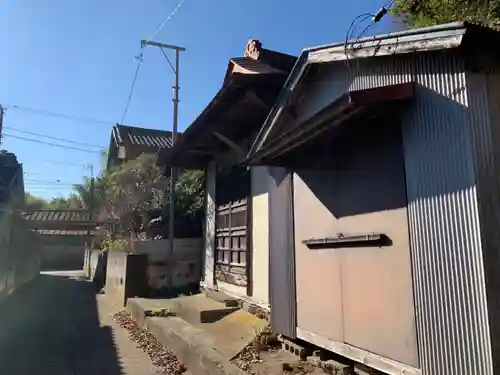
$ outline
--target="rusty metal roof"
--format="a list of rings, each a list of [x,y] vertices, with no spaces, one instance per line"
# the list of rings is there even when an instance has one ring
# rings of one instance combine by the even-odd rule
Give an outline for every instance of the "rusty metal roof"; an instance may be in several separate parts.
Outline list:
[[[27,212],[22,215],[23,219],[30,221],[45,221],[52,222],[56,221],[71,222],[85,222],[90,220],[89,212],[81,210],[35,210],[37,211]]]

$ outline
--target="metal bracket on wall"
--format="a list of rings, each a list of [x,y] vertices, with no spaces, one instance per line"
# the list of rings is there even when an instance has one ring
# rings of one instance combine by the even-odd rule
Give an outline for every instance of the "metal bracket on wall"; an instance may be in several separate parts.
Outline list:
[[[302,241],[309,249],[314,250],[322,249],[341,248],[370,247],[378,247],[389,246],[393,243],[388,236],[382,233],[363,234],[347,236],[345,236],[341,233],[333,237],[315,238],[309,239]]]

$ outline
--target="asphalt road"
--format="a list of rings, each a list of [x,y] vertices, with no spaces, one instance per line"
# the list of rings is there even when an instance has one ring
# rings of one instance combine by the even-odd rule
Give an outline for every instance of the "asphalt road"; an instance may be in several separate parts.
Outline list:
[[[12,295],[0,304],[0,375],[141,375],[154,374],[155,370],[147,356],[130,341],[125,331],[115,325],[111,318],[113,311],[107,306],[103,306],[102,296],[97,296],[94,286],[90,283],[77,279],[75,272],[43,273],[39,278]]]

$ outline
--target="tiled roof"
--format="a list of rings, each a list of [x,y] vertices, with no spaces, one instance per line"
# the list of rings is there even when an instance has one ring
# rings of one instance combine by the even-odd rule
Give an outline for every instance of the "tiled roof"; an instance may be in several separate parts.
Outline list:
[[[72,236],[86,236],[89,232],[85,230],[57,230],[39,229],[35,229],[34,232],[41,235],[51,235]],[[95,235],[96,233],[95,231],[91,231],[90,235]]]
[[[135,127],[122,125],[115,125],[111,133],[116,145],[126,144],[140,146],[144,146],[158,149],[172,146],[172,133],[168,131]]]
[[[78,222],[89,221],[89,214],[87,211],[69,210],[38,210],[30,212],[25,213],[21,216],[26,220],[33,221],[63,221],[67,222],[69,221],[74,222]]]
[[[286,72],[275,67],[271,66],[265,61],[257,60],[247,57],[237,57],[230,60],[230,61],[238,66],[254,73],[266,74],[267,73],[277,73],[281,72],[285,73]]]

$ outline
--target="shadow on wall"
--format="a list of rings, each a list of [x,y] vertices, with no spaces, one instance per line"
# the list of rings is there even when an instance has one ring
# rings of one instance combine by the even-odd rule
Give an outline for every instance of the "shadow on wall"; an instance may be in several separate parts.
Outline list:
[[[2,322],[0,328],[0,374],[35,375],[93,374],[122,375],[123,373],[110,327],[101,327],[99,321],[94,287],[92,283],[75,280],[67,277],[43,275],[36,281],[17,291],[6,303],[0,305],[0,315]]]
[[[316,153],[317,158],[308,162],[312,169],[302,169],[295,171],[314,194],[335,217],[339,218],[406,207],[407,202],[406,189],[412,189],[411,196],[417,199],[430,198],[463,191],[471,187],[468,167],[459,156],[469,152],[471,147],[464,136],[468,122],[467,108],[452,100],[422,86],[417,86],[418,98],[401,116],[395,115],[400,108],[395,108],[384,115],[346,125],[343,129],[337,129],[324,136],[322,143],[313,147],[323,150]],[[412,168],[419,168],[418,174],[425,178],[434,178],[445,175],[451,177],[439,179],[439,183],[426,184],[425,190],[418,184],[406,187],[403,152],[402,125],[408,134],[418,131],[407,120],[414,117],[411,112],[417,110],[416,106],[426,107],[425,116],[430,116],[440,110],[447,111],[445,118],[437,119],[431,137],[436,141],[424,146],[420,142],[424,142],[424,136],[409,137],[422,140],[407,145],[406,153],[420,153],[424,147],[426,152],[419,161],[412,157]],[[460,136],[456,136],[457,130],[451,128],[463,126]],[[446,143],[446,150],[438,146]],[[378,164],[377,160],[385,160]]]

